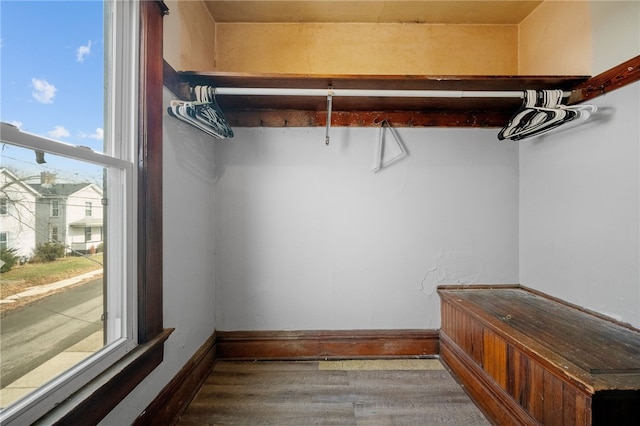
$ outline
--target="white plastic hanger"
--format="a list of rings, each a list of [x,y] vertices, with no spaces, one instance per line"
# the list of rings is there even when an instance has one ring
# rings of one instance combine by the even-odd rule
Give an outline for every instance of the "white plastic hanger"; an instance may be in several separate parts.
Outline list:
[[[401,159],[407,155],[406,150],[397,133],[394,128],[390,126],[386,119],[381,122],[375,154],[373,172],[377,172],[383,168]],[[386,126],[393,137],[395,144],[386,144],[386,140],[384,136],[384,129]]]

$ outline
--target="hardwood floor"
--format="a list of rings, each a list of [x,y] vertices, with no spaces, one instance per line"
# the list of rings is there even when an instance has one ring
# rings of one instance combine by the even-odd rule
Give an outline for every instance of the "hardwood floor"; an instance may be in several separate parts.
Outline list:
[[[178,425],[299,425],[445,425],[458,426],[489,425],[487,420],[462,389],[437,360],[415,360],[366,361],[298,361],[248,362],[218,361],[197,395],[179,420]]]

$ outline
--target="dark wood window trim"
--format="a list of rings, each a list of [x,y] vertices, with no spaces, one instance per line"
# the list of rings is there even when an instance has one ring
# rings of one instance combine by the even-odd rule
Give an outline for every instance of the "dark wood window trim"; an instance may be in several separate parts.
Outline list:
[[[140,1],[140,105],[138,147],[138,338],[139,346],[97,378],[56,407],[37,423],[44,424],[96,424],[119,403],[162,362],[165,342],[173,330],[163,328],[162,277],[163,242],[162,233],[162,121],[163,61],[162,57],[163,17],[168,10],[164,2],[153,0]]]
[[[138,337],[140,343],[146,343],[162,331],[162,309],[163,305],[162,290],[163,281],[161,264],[163,259],[162,214],[162,125],[163,113],[162,106],[163,84],[163,15],[168,13],[163,1],[142,1],[141,5],[140,106],[138,154],[139,204],[138,227],[138,308],[139,312],[138,323]]]

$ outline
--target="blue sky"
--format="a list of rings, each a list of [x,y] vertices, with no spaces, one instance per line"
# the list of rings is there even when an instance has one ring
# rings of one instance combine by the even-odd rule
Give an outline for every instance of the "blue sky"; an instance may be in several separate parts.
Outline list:
[[[47,0],[43,1],[13,0],[0,0],[0,121],[13,124],[24,131],[75,145],[87,146],[97,151],[103,151],[102,130],[104,126],[104,51],[103,2],[98,0],[72,1]],[[10,149],[5,148],[2,153],[2,163],[11,161]]]

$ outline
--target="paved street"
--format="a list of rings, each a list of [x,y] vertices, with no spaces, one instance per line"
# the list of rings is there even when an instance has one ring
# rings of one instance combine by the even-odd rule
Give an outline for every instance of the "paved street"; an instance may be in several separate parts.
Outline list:
[[[0,362],[1,388],[6,386],[51,358],[102,328],[101,316],[103,312],[102,279],[96,279],[85,284],[73,287],[47,297],[26,306],[7,313],[0,321]]]

